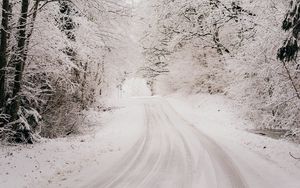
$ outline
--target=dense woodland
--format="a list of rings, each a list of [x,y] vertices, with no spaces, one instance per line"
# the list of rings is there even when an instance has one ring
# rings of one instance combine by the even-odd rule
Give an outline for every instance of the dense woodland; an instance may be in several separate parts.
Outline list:
[[[99,98],[111,96],[110,90],[119,87],[129,74],[144,75],[154,94],[170,94],[176,92],[184,92],[189,94],[202,93],[225,95],[242,106],[245,117],[254,122],[258,128],[267,128],[288,130],[286,136],[293,139],[300,138],[300,65],[298,61],[300,22],[300,2],[296,0],[290,2],[285,0],[267,0],[263,1],[251,0],[163,0],[141,1],[134,8],[131,2],[119,0],[95,0],[91,1],[77,0],[2,0],[0,63],[0,139],[4,141],[33,143],[41,137],[53,138],[70,135],[79,131],[80,119],[84,118],[81,112],[89,107]],[[133,41],[129,30],[133,28],[132,21],[139,32],[137,41]],[[142,56],[135,55],[142,48]]]
[[[268,0],[264,1],[246,0],[205,0],[201,1],[193,0],[184,1],[174,0],[155,0],[145,6],[154,8],[147,13],[153,15],[148,21],[150,24],[142,41],[146,60],[145,75],[150,78],[149,82],[155,92],[170,93],[182,90],[187,93],[205,93],[226,95],[239,103],[246,110],[242,110],[245,117],[252,121],[260,129],[278,129],[287,131],[285,136],[294,139],[300,136],[300,99],[299,95],[300,83],[299,71],[300,67],[297,56],[299,47],[298,43],[299,35],[299,13],[300,1]]]
[[[47,1],[41,0],[5,0],[1,2],[2,10],[2,15],[0,65],[1,72],[0,95],[1,100],[0,135],[1,139],[12,142],[33,142],[41,137],[51,137],[65,136],[77,130],[76,126],[81,118],[81,111],[87,108],[95,101],[98,96],[105,94],[105,90],[109,87],[108,82],[112,84],[119,83],[128,68],[128,64],[120,52],[125,51],[124,43],[129,43],[123,35],[127,29],[122,27],[130,15],[130,7],[126,2],[100,1],[61,1],[51,0]],[[105,73],[110,76],[105,77]]]

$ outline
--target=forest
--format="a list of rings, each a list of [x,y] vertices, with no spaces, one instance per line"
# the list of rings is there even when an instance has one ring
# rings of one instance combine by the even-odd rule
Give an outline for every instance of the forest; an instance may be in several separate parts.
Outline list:
[[[108,88],[117,87],[126,77],[126,71],[133,75],[135,70],[146,78],[154,93],[159,93],[159,85],[165,85],[169,93],[184,90],[189,93],[204,93],[225,95],[241,103],[247,112],[246,116],[255,122],[259,128],[279,129],[288,130],[287,137],[299,137],[300,111],[300,98],[299,63],[297,62],[299,26],[299,3],[295,1],[288,2],[279,0],[260,2],[250,0],[238,1],[225,0],[183,1],[160,0],[139,3],[136,13],[143,21],[139,26],[140,45],[144,59],[139,62],[134,62],[127,57],[124,43],[131,43],[126,38],[127,26],[132,14],[132,8],[128,2],[99,1],[87,2],[77,0],[73,1],[37,0],[2,0],[0,65],[1,73],[0,91],[1,121],[0,139],[12,142],[27,142],[32,143],[41,136],[51,138],[68,135],[77,129],[73,117],[80,118],[80,112],[90,106],[98,96],[102,96]]]
[[[94,125],[108,127],[102,121],[96,122],[96,117],[105,119],[108,113],[117,114],[125,108],[139,104],[139,99],[144,100],[143,109],[136,111],[130,122],[135,123],[144,115],[148,130],[158,125],[166,125],[189,124],[184,119],[193,120],[187,116],[176,121],[176,114],[167,106],[178,105],[177,113],[181,113],[180,108],[185,108],[174,101],[178,95],[185,96],[179,100],[186,102],[193,99],[205,115],[200,122],[208,117],[227,123],[226,118],[217,114],[233,111],[238,118],[227,124],[244,124],[237,129],[252,134],[274,138],[274,134],[279,135],[280,142],[292,144],[285,155],[293,160],[299,161],[300,125],[300,65],[298,56],[300,45],[300,0],[184,0],[91,0],[1,0],[0,63],[0,148],[12,148],[21,145],[36,145],[61,139],[78,138],[83,142],[82,136],[100,132],[93,129]],[[214,129],[206,122],[202,132],[217,140],[224,127]],[[222,103],[230,103],[233,107],[212,109],[220,99]],[[191,140],[177,147],[197,147]],[[213,148],[213,142],[201,134],[205,143]],[[141,128],[135,127],[131,133],[129,128],[121,128],[126,132],[134,134]],[[263,150],[269,149],[268,141],[261,141]],[[176,140],[189,137],[187,131],[178,129],[184,135]],[[239,187],[247,187],[243,181],[234,180]],[[135,186],[132,181],[127,187],[148,187],[146,182],[141,186]],[[120,102],[126,96],[137,102]],[[157,127],[156,131],[162,134],[168,129]],[[137,145],[142,144],[146,147],[147,142],[136,141]],[[243,133],[235,133],[236,137],[242,137]],[[108,187],[119,187],[109,183]],[[146,138],[151,138],[151,130]],[[165,188],[174,186],[168,184]]]
[[[105,89],[114,85],[123,78],[129,63],[118,52],[127,50],[121,45],[128,42],[122,38],[124,31],[120,34],[123,26],[118,24],[119,30],[115,29],[118,23],[124,24],[131,11],[129,5],[124,2],[96,1],[90,2],[81,1],[33,0],[18,1],[14,0],[6,0],[1,3],[2,7],[1,47],[0,54],[1,75],[0,94],[1,103],[0,130],[0,138],[5,141],[23,143],[33,143],[41,137],[53,138],[67,135],[76,130],[76,121],[81,118],[80,112],[87,108],[95,101],[96,97],[103,95]],[[118,66],[127,63],[126,67]]]
[[[195,0],[186,2],[178,1],[151,1],[151,6],[156,7],[150,14],[157,16],[148,20],[152,25],[144,39],[147,74],[150,78],[150,83],[167,85],[169,93],[183,89],[189,93],[204,93],[225,95],[235,100],[245,108],[245,116],[255,123],[258,128],[267,129],[278,129],[287,130],[286,137],[299,137],[300,114],[299,91],[300,86],[299,75],[299,63],[297,59],[298,50],[299,20],[299,1],[291,1],[291,2],[276,0],[260,2],[251,0],[235,1],[208,0],[199,2]]]

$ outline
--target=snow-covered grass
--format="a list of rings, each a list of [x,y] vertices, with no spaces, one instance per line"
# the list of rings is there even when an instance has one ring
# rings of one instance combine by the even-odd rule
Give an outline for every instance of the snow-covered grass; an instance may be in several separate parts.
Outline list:
[[[168,97],[168,100],[175,109],[185,118],[202,131],[217,141],[217,143],[223,145],[224,148],[228,148],[231,156],[242,156],[245,160],[247,154],[255,153],[259,156],[271,162],[276,166],[285,170],[292,175],[299,176],[300,172],[300,160],[295,159],[290,156],[290,152],[295,156],[300,156],[300,146],[294,143],[292,143],[283,139],[275,139],[251,133],[248,130],[254,127],[252,123],[246,120],[242,115],[243,108],[235,104],[234,100],[228,99],[222,95],[214,95],[204,94],[189,96],[176,94]],[[252,165],[256,166],[260,167],[254,164]]]

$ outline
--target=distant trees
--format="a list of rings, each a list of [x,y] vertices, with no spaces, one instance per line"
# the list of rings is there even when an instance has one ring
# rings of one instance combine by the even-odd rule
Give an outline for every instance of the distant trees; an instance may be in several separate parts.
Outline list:
[[[236,1],[205,0],[200,2],[195,0],[183,1],[157,0],[152,3],[153,9],[152,17],[156,19],[152,23],[143,40],[147,63],[145,70],[147,76],[171,75],[173,71],[168,74],[168,68],[172,67],[179,58],[174,59],[171,57],[179,53],[186,54],[191,56],[189,66],[197,64],[197,68],[194,66],[192,72],[187,79],[194,79],[199,90],[208,91],[212,93],[218,92],[222,92],[226,82],[220,83],[220,77],[224,71],[224,64],[220,62],[224,55],[234,54],[237,49],[245,44],[247,39],[253,38],[255,32],[253,20],[255,14],[243,7],[245,5]],[[219,70],[219,74],[213,74],[209,69]],[[179,78],[177,83],[186,82]],[[210,82],[210,78],[219,79]],[[178,74],[174,74],[173,82]],[[189,70],[186,66],[183,70]],[[182,51],[190,51],[185,53]],[[202,84],[202,88],[198,87]],[[208,58],[211,61],[208,63]],[[209,79],[202,79],[206,77]]]
[[[241,106],[245,108],[245,114],[258,128],[273,128],[290,130],[288,135],[300,137],[300,104],[299,100],[300,82],[298,57],[300,24],[300,4],[298,0],[290,2],[278,0],[266,0],[262,2],[247,0],[205,0],[201,1],[191,0],[186,1],[172,0],[156,0],[151,2],[152,11],[147,21],[150,25],[142,40],[146,59],[145,74],[152,80],[152,85],[164,83],[163,88],[169,87],[169,92],[180,90],[191,93],[197,93],[201,92],[213,94],[218,93],[226,95],[240,102]],[[290,3],[290,10],[286,13],[287,7]],[[285,18],[282,25],[282,17]],[[284,39],[284,44],[280,45]],[[278,51],[279,46],[282,46]]]

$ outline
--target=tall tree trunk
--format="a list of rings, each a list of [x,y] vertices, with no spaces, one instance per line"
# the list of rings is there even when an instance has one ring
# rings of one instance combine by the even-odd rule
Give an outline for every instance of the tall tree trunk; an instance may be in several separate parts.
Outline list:
[[[8,45],[7,44],[8,32],[8,28],[9,8],[9,0],[3,0],[2,7],[2,13],[1,32],[1,37],[0,56],[0,108],[4,107],[6,99],[6,85],[5,87],[6,81],[6,76],[7,56],[7,49]]]
[[[29,0],[22,0],[21,15],[18,25],[17,41],[16,58],[14,62],[15,62],[15,75],[13,91],[13,100],[11,110],[11,120],[14,121],[18,119],[18,112],[20,108],[20,104],[21,100],[20,94],[21,90],[24,67],[26,59],[26,39],[27,41],[26,29],[28,13],[29,5]]]

